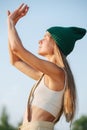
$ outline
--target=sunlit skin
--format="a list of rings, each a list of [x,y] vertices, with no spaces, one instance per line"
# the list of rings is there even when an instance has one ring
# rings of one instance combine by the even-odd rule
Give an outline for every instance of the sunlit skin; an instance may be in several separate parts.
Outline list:
[[[54,52],[53,51],[54,43],[53,45],[54,42],[52,38],[49,33],[50,32],[46,32],[42,40],[39,41],[39,45],[38,54],[43,56],[52,55],[53,55]]]
[[[8,17],[7,21],[8,27],[8,36],[9,42],[8,40],[10,58],[11,64],[13,65],[22,72],[28,76],[36,80],[38,80],[44,72],[44,77],[46,86],[54,91],[59,91],[63,89],[64,87],[65,78],[65,74],[63,70],[60,68],[62,68],[60,60],[60,54],[56,57],[54,53],[54,49],[56,44],[48,32],[46,32],[42,40],[39,41],[38,54],[43,56],[47,58],[49,60],[43,60],[37,57],[31,53],[31,52],[24,48],[24,47],[19,37],[16,29],[15,26],[20,19],[26,15],[29,9],[28,5],[22,4],[20,7],[13,12],[8,11]],[[35,106],[32,106],[30,115],[30,121],[40,121],[38,120],[52,121],[56,118],[48,112],[42,109]],[[27,112],[26,110],[24,117],[23,123],[28,122],[27,117]],[[59,59],[59,63],[58,61],[60,67],[58,67],[58,63],[56,66],[56,58]]]

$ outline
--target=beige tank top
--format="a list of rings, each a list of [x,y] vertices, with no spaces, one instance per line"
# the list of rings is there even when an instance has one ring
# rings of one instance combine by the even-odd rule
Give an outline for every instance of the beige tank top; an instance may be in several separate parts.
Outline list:
[[[65,88],[66,84],[66,77],[65,75],[65,80],[64,89],[60,91],[55,91],[50,89],[45,85],[44,80],[44,75],[43,77],[38,85],[38,86],[35,90],[33,96],[32,105],[36,106],[50,113],[55,117],[57,116],[60,111],[62,105],[62,101]]]

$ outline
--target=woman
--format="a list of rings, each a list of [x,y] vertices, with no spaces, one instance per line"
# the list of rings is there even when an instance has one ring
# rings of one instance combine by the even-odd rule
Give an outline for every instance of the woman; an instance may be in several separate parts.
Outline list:
[[[43,130],[53,130],[54,125],[60,118],[63,113],[64,112],[67,122],[72,121],[73,117],[74,118],[76,106],[76,93],[74,79],[71,71],[66,59],[66,56],[70,54],[72,51],[74,47],[76,41],[80,39],[85,35],[86,31],[86,30],[81,28],[75,27],[52,27],[47,30],[42,40],[39,41],[39,45],[38,54],[43,56],[47,58],[47,60],[43,60],[39,58],[34,55],[29,51],[25,49],[19,37],[16,29],[15,26],[19,19],[26,15],[28,11],[29,7],[27,5],[23,4],[21,6],[12,13],[8,10],[8,32],[9,48],[11,63],[13,65],[28,76],[36,80],[40,80],[38,82],[31,92],[31,97],[29,97],[28,107],[25,113],[25,114],[22,126],[21,125],[20,129],[25,130],[38,130],[36,129]],[[32,96],[32,101],[31,99]]]

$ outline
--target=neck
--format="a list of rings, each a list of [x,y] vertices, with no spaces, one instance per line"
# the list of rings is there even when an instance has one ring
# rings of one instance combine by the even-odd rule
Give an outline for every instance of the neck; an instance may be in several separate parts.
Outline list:
[[[50,55],[46,55],[45,57],[51,62],[52,62],[60,67],[62,67],[63,69],[64,65],[61,55],[59,51],[57,51],[57,53]]]

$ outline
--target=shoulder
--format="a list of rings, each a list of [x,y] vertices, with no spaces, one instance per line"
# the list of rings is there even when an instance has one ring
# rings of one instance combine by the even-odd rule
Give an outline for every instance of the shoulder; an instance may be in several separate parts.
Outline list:
[[[47,75],[43,76],[45,77],[45,83],[49,88],[53,90],[58,91],[62,90],[64,88],[65,80],[65,73],[64,69],[63,69],[59,67],[58,66],[58,70],[57,75],[52,76],[52,77]]]

